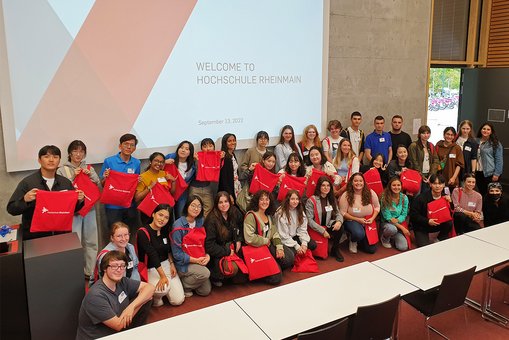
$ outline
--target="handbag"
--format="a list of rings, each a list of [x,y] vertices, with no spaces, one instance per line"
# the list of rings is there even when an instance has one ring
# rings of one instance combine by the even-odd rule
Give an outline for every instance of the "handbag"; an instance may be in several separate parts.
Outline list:
[[[377,243],[378,243],[379,239],[378,232],[377,224],[376,220],[373,220],[372,223],[368,224],[364,224],[364,227],[367,240],[369,245],[373,245]],[[373,210],[373,214],[370,215],[365,217],[365,219],[369,219],[373,216],[374,212],[374,208],[372,204],[371,205]]]
[[[220,173],[221,163],[221,151],[201,151],[197,153],[198,155],[198,164],[197,171],[196,180],[201,181],[218,182]]]
[[[373,190],[379,197],[382,193],[384,189],[382,183],[381,179],[380,174],[376,168],[372,168],[370,169],[363,174],[365,182],[369,189]]]
[[[436,219],[439,224],[445,223],[453,220],[451,212],[450,204],[445,198],[441,197],[441,198],[432,201],[427,204],[427,208],[428,212],[427,215],[428,219]]]
[[[155,208],[160,204],[169,204],[172,208],[175,204],[175,200],[170,194],[169,190],[159,183],[156,183],[146,196],[138,206],[137,209],[147,216],[151,216]]]
[[[275,174],[271,172],[264,168],[258,163],[255,167],[253,175],[249,189],[249,194],[254,194],[260,190],[265,190],[269,192],[272,192],[277,184],[280,174]]]
[[[248,274],[248,269],[246,265],[242,259],[235,253],[232,255],[230,255],[222,257],[219,261],[219,268],[221,273],[225,276],[231,276],[233,273],[233,263],[236,263],[237,266],[242,273],[247,274]],[[231,246],[230,249],[233,249],[233,246]]]
[[[171,236],[178,230],[188,231],[188,233],[182,237],[182,241],[180,245],[175,242],[173,237],[171,237],[171,241],[178,246],[187,254],[192,257],[198,258],[206,256],[205,246],[204,246],[206,235],[205,227],[185,228],[178,227],[174,228],[170,235]]]
[[[277,198],[278,201],[282,201],[286,196],[287,192],[290,190],[295,190],[299,192],[299,196],[302,197],[304,193],[305,187],[306,189],[305,183],[306,177],[298,177],[287,174],[283,178],[280,187]]]
[[[110,169],[109,175],[106,179],[101,197],[100,202],[104,204],[108,204],[118,206],[125,208],[129,208],[132,203],[138,181],[139,175],[135,174],[129,174],[116,171]]]
[[[313,256],[312,252],[308,249],[304,255],[296,254],[295,257],[294,265],[291,271],[293,272],[308,273],[315,273],[319,272],[318,265],[316,261]]]
[[[408,193],[413,195],[417,194],[420,190],[422,179],[422,178],[419,172],[415,170],[411,169],[407,169],[401,173],[400,178],[402,185],[402,191],[404,191]]]
[[[306,187],[306,193],[307,197],[309,197],[313,196],[316,189],[316,186],[319,178],[323,176],[327,176],[328,175],[324,172],[313,168],[310,176],[308,179]]]
[[[86,216],[90,210],[94,207],[95,203],[100,199],[101,193],[97,185],[92,181],[88,175],[87,175],[82,171],[74,178],[73,185],[75,189],[83,191],[85,196],[84,199],[84,205],[78,212],[82,217]],[[90,170],[90,165],[88,167]]]
[[[270,252],[268,246],[264,245],[265,246],[256,247],[247,245],[242,247],[243,254],[248,271],[249,279],[250,281],[280,273],[280,269],[276,261]]]
[[[166,164],[164,168],[164,171],[169,174],[175,178],[175,191],[173,194],[174,199],[177,201],[181,196],[187,189],[188,188],[188,184],[185,180],[181,175],[176,165],[174,164]]]
[[[75,190],[65,191],[53,191],[37,190],[34,212],[30,228],[30,232],[71,232],[72,230],[73,219],[74,213],[78,199],[78,194]]]

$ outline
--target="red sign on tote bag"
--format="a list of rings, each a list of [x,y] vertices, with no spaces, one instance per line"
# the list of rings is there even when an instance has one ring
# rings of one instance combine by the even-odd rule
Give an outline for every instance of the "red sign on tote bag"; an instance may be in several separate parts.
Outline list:
[[[78,190],[82,190],[85,196],[84,199],[84,206],[79,210],[79,214],[84,217],[94,206],[96,202],[100,199],[101,193],[97,185],[93,182],[91,180],[88,175],[87,176],[82,170],[75,178],[73,182],[73,186]]]
[[[108,177],[106,179],[100,201],[104,204],[108,204],[126,208],[130,207],[135,193],[139,175],[135,174],[129,174],[116,171],[110,170]]]
[[[40,190],[38,190],[36,196],[36,200],[34,212],[31,225],[30,232],[68,232],[72,231],[73,216],[78,198],[78,193],[75,191],[67,191],[55,192]]]
[[[300,177],[292,176],[288,174],[286,174],[283,178],[281,182],[279,191],[277,199],[281,201],[285,198],[288,191],[291,190],[296,190],[298,191],[301,198],[304,193],[305,187],[305,182],[306,178],[304,177]]]
[[[311,197],[314,194],[319,177],[326,176],[328,175],[325,172],[314,169],[312,169],[312,172],[308,180],[306,188],[306,193],[307,197]]]
[[[175,201],[168,189],[159,183],[156,183],[146,196],[138,206],[137,209],[143,213],[147,216],[151,216],[155,208],[160,204],[169,204],[172,208],[175,204]]]
[[[197,171],[196,180],[203,181],[218,182],[220,173],[221,163],[221,151],[201,151],[197,153],[198,155],[198,164]]]
[[[264,190],[272,192],[277,183],[279,179],[280,174],[275,174],[262,167],[260,164],[256,164],[251,183],[249,191],[252,194],[254,194],[260,190]]]
[[[181,175],[176,165],[174,164],[166,164],[164,168],[164,171],[169,174],[175,178],[175,191],[173,195],[174,199],[178,200],[183,193],[184,193],[188,186],[188,185],[185,180]]]

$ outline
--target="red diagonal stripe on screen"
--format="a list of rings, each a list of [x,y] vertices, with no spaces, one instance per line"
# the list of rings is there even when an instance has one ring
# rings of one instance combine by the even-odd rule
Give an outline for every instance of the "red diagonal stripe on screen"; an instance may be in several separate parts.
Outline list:
[[[95,3],[82,27],[26,127],[23,131],[18,142],[18,152],[22,155],[34,155],[43,144],[63,142],[58,136],[64,136],[67,141],[92,135],[93,139],[84,140],[90,150],[94,149],[98,150],[115,145],[119,134],[130,131],[193,10],[197,0],[154,0],[148,1],[126,0],[100,0]]]

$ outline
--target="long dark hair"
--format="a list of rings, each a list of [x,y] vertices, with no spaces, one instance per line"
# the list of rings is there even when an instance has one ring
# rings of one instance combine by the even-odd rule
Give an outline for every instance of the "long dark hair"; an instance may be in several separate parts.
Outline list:
[[[371,191],[368,187],[365,181],[363,174],[359,172],[352,174],[347,183],[346,188],[346,196],[349,206],[353,206],[354,200],[354,193],[353,182],[355,178],[355,177],[359,176],[363,179],[364,183],[363,189],[362,190],[361,197],[362,205],[364,206],[368,205],[372,203],[371,200],[372,196],[371,195]]]
[[[228,192],[224,191],[219,191],[214,200],[214,204],[211,212],[207,215],[205,225],[210,225],[210,220],[215,220],[216,231],[222,240],[226,240],[228,236],[229,232],[227,227],[224,222],[225,222],[221,212],[218,207],[219,201],[224,196],[229,202],[230,206],[227,212],[227,217],[226,224],[234,223],[235,217],[236,209],[233,205],[231,196]]]
[[[189,148],[189,154],[186,159],[186,161],[187,167],[185,171],[188,172],[192,167],[194,163],[194,145],[190,142],[186,140],[184,140],[178,144],[176,151],[176,158],[177,164],[178,166],[179,159],[178,152],[181,147],[185,144],[188,144]]]
[[[279,214],[282,216],[284,215],[289,223],[291,222],[290,213],[290,204],[289,206],[291,196],[295,194],[299,199],[299,203],[297,207],[295,208],[297,213],[297,219],[298,225],[302,225],[304,218],[303,219],[304,211],[303,205],[301,199],[301,198],[298,191],[291,189],[293,190],[288,190],[288,191],[278,210]]]
[[[291,174],[292,170],[291,170],[289,165],[290,161],[295,160],[299,161],[300,165],[297,171],[296,175],[299,177],[304,177],[306,173],[306,169],[305,169],[303,160],[302,159],[299,154],[300,153],[292,152],[288,157],[287,162],[284,169],[286,174]]]
[[[290,125],[285,125],[281,130],[279,144],[284,144],[284,139],[283,134],[285,130],[290,130],[292,133],[292,138],[289,143],[289,144],[294,152],[298,152],[298,148],[296,143],[294,130],[292,126]]]
[[[494,149],[495,149],[498,147],[499,141],[495,131],[494,127],[491,123],[487,122],[484,122],[480,127],[478,131],[477,137],[480,138],[482,137],[481,131],[484,126],[489,126],[491,129],[491,133],[489,137],[489,141]]]
[[[150,217],[150,221],[149,224],[153,222],[153,215],[158,212],[162,210],[164,210],[168,211],[170,218],[171,218],[172,211],[172,207],[168,204],[158,204],[154,209]]]
[[[330,190],[326,197],[327,201],[336,211],[337,207],[336,200],[334,196],[333,183],[329,177],[327,176],[322,176],[317,180],[317,184],[315,190],[314,195],[318,197],[321,197],[321,192],[320,190],[321,186],[324,182],[328,182],[330,186]]]
[[[201,218],[204,214],[203,203],[202,199],[197,195],[190,195],[187,200],[183,208],[183,216],[187,216],[189,215],[189,211],[188,211],[191,204],[194,200],[198,200],[201,206],[201,208],[200,212],[196,218],[197,219]]]
[[[234,152],[233,155],[230,155],[228,151],[227,140],[231,137],[233,136],[235,139],[236,141],[236,135],[232,133],[227,133],[222,137],[221,144],[221,151],[224,151],[226,159],[227,158],[235,157],[235,156]]]

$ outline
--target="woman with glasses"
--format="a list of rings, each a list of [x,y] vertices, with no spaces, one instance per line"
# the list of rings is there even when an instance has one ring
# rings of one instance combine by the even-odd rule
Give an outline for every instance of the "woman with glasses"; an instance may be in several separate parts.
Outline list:
[[[176,267],[184,288],[185,296],[189,297],[193,295],[193,291],[200,296],[208,296],[211,290],[210,272],[207,266],[210,260],[210,255],[206,253],[205,246],[206,232],[203,223],[204,219],[203,204],[202,200],[196,195],[191,195],[186,202],[181,217],[175,221],[171,235],[171,245]]]
[[[167,204],[159,204],[154,210],[152,214],[152,218],[149,224],[140,228],[137,232],[137,249],[140,262],[143,262],[147,269],[147,281],[156,287],[153,302],[153,307],[158,307],[164,304],[162,298],[166,295],[171,305],[179,305],[183,303],[185,298],[182,284],[177,272],[175,264],[171,253],[170,242],[169,227],[168,223],[171,215],[171,207]]]
[[[124,222],[116,222],[112,224],[110,231],[110,243],[100,251],[97,257],[96,266],[94,271],[94,275],[90,277],[90,286],[102,276],[98,269],[100,266],[101,261],[105,254],[113,250],[119,251],[125,254],[127,258],[127,264],[125,276],[134,280],[141,281],[138,269],[139,261],[133,245],[129,241],[130,239],[129,228]]]
[[[84,273],[86,277],[91,277],[93,273],[98,247],[98,235],[96,215],[96,211],[93,206],[85,216],[78,214],[74,215],[73,220],[72,231],[77,233],[84,250],[85,264]],[[57,174],[61,175],[67,178],[72,182],[79,173],[85,173],[95,185],[100,186],[100,180],[93,167],[87,165],[85,159],[87,151],[86,145],[80,140],[73,140],[68,147],[68,161],[57,170]]]

